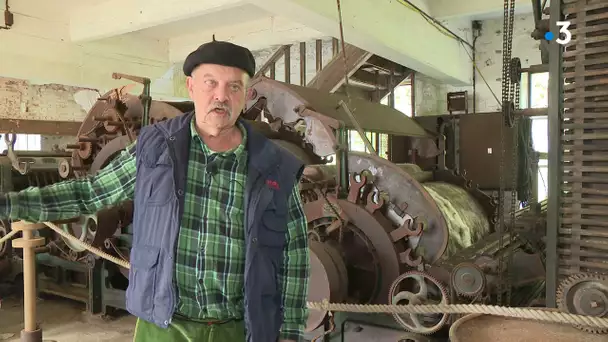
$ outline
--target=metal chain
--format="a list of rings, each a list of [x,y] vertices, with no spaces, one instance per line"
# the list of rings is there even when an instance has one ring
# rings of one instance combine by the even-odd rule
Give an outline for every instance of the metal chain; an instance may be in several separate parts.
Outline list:
[[[514,230],[515,224],[515,211],[517,210],[518,190],[518,176],[519,162],[518,158],[519,140],[520,137],[519,132],[519,116],[515,115],[514,119],[512,152],[511,157],[512,164],[511,175],[511,189],[510,200],[511,200],[509,224],[508,228],[509,232],[509,245],[510,245],[508,257],[507,272],[508,273],[506,287],[507,285],[507,297],[506,302],[511,303],[513,272],[512,262],[513,262],[515,236]],[[519,107],[519,83],[512,84],[512,88],[514,103],[514,107],[517,111]]]
[[[500,142],[501,150],[499,166],[500,167],[499,176],[500,186],[498,204],[499,217],[497,230],[500,234],[499,243],[500,248],[505,248],[504,240],[505,216],[504,211],[505,189],[505,181],[503,173],[505,166],[505,137],[504,126],[508,115],[513,115],[511,109],[511,105],[514,101],[515,84],[511,78],[511,63],[515,0],[504,0],[503,41],[503,57],[502,84],[502,112],[504,121],[500,126]],[[506,286],[507,294],[507,303],[510,303],[511,298],[510,283],[508,279],[505,285],[504,275],[503,258],[499,258],[499,279],[497,301],[499,304],[503,304],[503,300],[502,296]],[[513,226],[514,218],[514,206],[513,183],[516,178],[512,176],[511,202],[509,226]],[[517,154],[517,148],[514,146],[512,157]],[[507,265],[507,274],[510,267],[510,263],[508,260]],[[514,165],[512,172],[516,174],[517,170]],[[517,131],[516,125],[514,128]],[[510,273],[507,277],[510,278]]]
[[[508,104],[508,94],[507,90],[509,85],[508,80],[509,80],[507,68],[508,37],[507,33],[508,29],[509,0],[504,0],[503,23],[503,63],[501,84],[502,86],[502,109],[503,121],[500,125],[500,147],[499,170],[499,176],[498,211],[498,218],[495,230],[499,232],[499,249],[504,246],[503,235],[504,237],[504,210],[503,206],[504,190],[504,182],[505,182],[502,170],[504,169],[504,156],[505,152],[504,139],[504,118],[507,114],[506,107]],[[497,303],[502,304],[503,277],[500,271],[503,267],[502,257],[498,259],[498,271],[499,269],[498,282]]]
[[[510,249],[507,270],[508,275],[507,284],[507,304],[511,304],[513,274],[512,273],[512,263],[514,251],[514,240],[515,212],[517,204],[517,193],[518,157],[519,129],[519,117],[514,113],[519,107],[519,80],[510,79],[511,89],[510,100],[514,103],[512,115],[514,116],[513,134],[514,138],[512,146],[512,173],[511,196],[510,217],[509,223]],[[513,72],[512,55],[515,8],[515,0],[511,0],[510,6],[509,49],[509,63],[511,75],[518,76]]]

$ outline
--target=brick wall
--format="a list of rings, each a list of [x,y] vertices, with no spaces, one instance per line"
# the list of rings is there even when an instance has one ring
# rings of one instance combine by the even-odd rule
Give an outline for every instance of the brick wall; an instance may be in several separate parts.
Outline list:
[[[41,120],[58,121],[82,121],[90,108],[100,95],[97,91],[92,89],[54,84],[36,84],[23,80],[0,77],[0,119],[9,119]],[[49,152],[55,144],[64,149],[66,144],[73,143],[75,137],[43,136],[41,140],[42,149]]]
[[[29,81],[0,77],[0,118],[35,120],[70,121],[82,121],[90,107],[91,101],[96,99],[100,96],[97,91],[85,88],[67,86],[56,84],[44,84],[40,85],[31,83]]]

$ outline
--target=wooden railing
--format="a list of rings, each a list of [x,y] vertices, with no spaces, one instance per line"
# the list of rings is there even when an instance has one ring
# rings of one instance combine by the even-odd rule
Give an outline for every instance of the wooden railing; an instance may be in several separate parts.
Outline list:
[[[277,64],[283,57],[284,61],[284,80],[278,80],[291,84],[291,49],[292,45],[283,45],[263,64],[253,78],[264,75],[272,79],[276,79],[276,72]],[[307,79],[307,46],[306,42],[299,42],[299,62],[300,80],[299,85],[304,86],[308,86]],[[317,39],[315,43],[315,58],[316,72],[319,73],[323,68],[323,40]],[[339,47],[338,40],[334,38],[332,41],[332,57],[335,57],[339,51]]]

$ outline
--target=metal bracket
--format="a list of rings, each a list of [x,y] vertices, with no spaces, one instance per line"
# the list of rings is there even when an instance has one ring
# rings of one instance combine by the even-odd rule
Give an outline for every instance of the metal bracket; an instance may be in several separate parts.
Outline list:
[[[149,78],[142,77],[129,75],[120,73],[113,73],[112,78],[118,80],[123,78],[139,83],[143,85],[143,89],[142,93],[139,97],[143,107],[143,112],[141,126],[143,127],[149,124],[149,115],[151,104],[152,99],[150,95],[151,81]]]
[[[7,133],[4,135],[4,139],[7,146],[7,155],[11,163],[13,168],[19,172],[20,174],[24,175],[28,173],[30,169],[30,163],[20,161],[19,158],[15,152],[14,147],[16,140],[16,133]]]

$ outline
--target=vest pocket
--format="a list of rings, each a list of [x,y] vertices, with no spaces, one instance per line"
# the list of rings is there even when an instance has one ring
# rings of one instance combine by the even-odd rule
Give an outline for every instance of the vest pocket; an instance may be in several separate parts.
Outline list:
[[[259,243],[264,246],[282,248],[285,246],[287,229],[286,222],[286,216],[280,216],[273,212],[266,212],[262,218],[262,225],[259,231]]]
[[[129,274],[129,285],[127,291],[127,296],[130,308],[140,318],[150,321],[152,318],[154,303],[156,284],[157,265],[159,260],[160,248],[151,246],[133,246],[130,257],[131,268]]]

